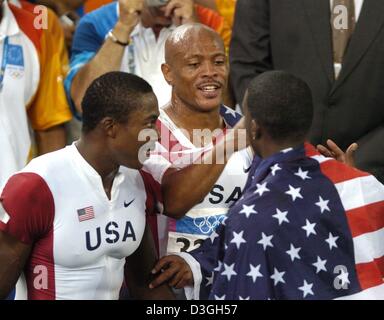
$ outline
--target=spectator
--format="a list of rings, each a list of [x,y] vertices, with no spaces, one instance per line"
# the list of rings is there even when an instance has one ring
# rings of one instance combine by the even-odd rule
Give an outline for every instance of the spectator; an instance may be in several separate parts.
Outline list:
[[[64,33],[65,40],[67,48],[70,51],[72,44],[73,35],[75,30],[76,25],[80,17],[78,12],[81,8],[85,1],[86,0],[30,0],[29,2],[46,6],[53,10],[60,19],[60,20]]]
[[[234,12],[235,10],[236,0],[195,0],[196,2],[197,3],[201,5],[216,11],[222,16],[225,18],[231,28],[232,28],[233,22]]]
[[[53,47],[54,42],[48,33],[34,28],[35,16],[4,1],[0,1],[0,7],[2,12],[0,28],[2,36],[0,40],[2,46],[1,53],[2,69],[0,99],[0,145],[5,156],[1,157],[0,178],[0,186],[4,184],[10,175],[23,168],[32,155],[32,138],[29,132],[29,124],[34,130],[34,136],[37,147],[37,153],[41,154],[58,149],[65,146],[65,132],[63,124],[72,118],[66,102],[61,75],[62,71],[56,60],[49,60],[51,54],[57,50]]]

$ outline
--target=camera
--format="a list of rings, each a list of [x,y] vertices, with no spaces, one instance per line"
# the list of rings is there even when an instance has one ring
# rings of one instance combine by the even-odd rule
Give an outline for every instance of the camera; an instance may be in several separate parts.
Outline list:
[[[163,6],[167,4],[169,0],[146,0],[146,2],[147,6],[152,7],[156,7]]]

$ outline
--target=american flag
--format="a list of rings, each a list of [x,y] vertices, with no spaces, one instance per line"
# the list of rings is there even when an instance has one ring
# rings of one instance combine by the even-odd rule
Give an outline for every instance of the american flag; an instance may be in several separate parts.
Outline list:
[[[77,210],[78,216],[78,218],[80,222],[92,219],[96,216],[94,216],[94,211],[93,206],[88,206],[90,207],[87,207],[80,209]]]
[[[318,154],[312,145],[306,144],[296,148],[284,151],[265,159],[260,163],[255,159],[242,198],[230,209],[227,219],[204,243],[200,248],[190,253],[199,264],[201,268],[193,268],[195,283],[194,297],[202,299],[232,300],[245,299],[332,299],[340,298],[353,299],[384,299],[384,186],[370,175]]]

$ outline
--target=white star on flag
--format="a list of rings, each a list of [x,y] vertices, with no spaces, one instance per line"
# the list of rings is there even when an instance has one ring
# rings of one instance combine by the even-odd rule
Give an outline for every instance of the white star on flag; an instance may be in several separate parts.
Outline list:
[[[292,201],[295,201],[297,197],[298,198],[304,199],[303,198],[301,194],[300,195],[301,188],[295,188],[290,185],[289,186],[289,190],[285,192],[287,194],[291,196],[292,197]]]
[[[244,297],[244,298],[241,296],[239,296],[239,300],[250,300],[250,299],[249,295],[248,297]]]
[[[302,171],[302,169],[300,166],[298,170],[296,173],[293,174],[301,178],[303,180],[310,179],[312,178],[308,176],[308,172],[310,171]]]
[[[235,119],[237,115],[236,111],[230,108],[227,108],[226,112],[224,113],[227,114],[231,114]]]
[[[215,300],[225,300],[226,295],[220,296],[214,295]]]
[[[255,283],[258,277],[262,277],[264,276],[260,273],[260,269],[261,265],[259,263],[259,265],[255,267],[251,264],[250,265],[250,271],[246,275],[252,277],[253,281],[253,283]]]
[[[246,241],[243,237],[243,235],[244,231],[242,231],[238,233],[234,232],[233,233],[233,240],[232,238],[231,243],[235,243],[237,248],[238,249],[239,249],[241,244],[244,243],[246,243]]]
[[[271,191],[266,187],[267,183],[267,182],[262,183],[264,184],[257,184],[257,189],[254,193],[256,194],[257,192],[261,197],[265,191],[266,192]]]
[[[275,165],[270,168],[272,172],[271,172],[273,177],[274,175],[275,177],[276,172],[280,170],[282,170],[282,167],[281,169],[277,163]]]
[[[262,244],[263,246],[264,252],[268,246],[273,247],[273,243],[272,245],[271,241],[273,237],[273,235],[268,236],[267,237],[263,231],[262,236],[262,237],[258,242],[258,244]]]
[[[320,271],[324,271],[326,272],[327,270],[325,266],[325,265],[327,261],[328,260],[323,260],[318,256],[317,257],[317,261],[315,263],[311,264],[316,267],[316,274],[320,272]]]
[[[317,202],[314,204],[318,206],[319,208],[320,206],[321,213],[323,213],[325,211],[329,211],[330,213],[330,210],[328,206],[329,200],[324,200],[320,195],[319,198],[319,202]]]
[[[298,289],[301,291],[303,291],[303,298],[305,298],[308,294],[313,295],[314,295],[313,290],[312,292],[313,283],[307,283],[307,282],[305,279],[304,282],[303,286],[299,287]]]
[[[257,211],[254,210],[254,205],[251,206],[243,205],[243,207],[241,211],[239,213],[241,214],[245,214],[246,217],[249,218],[251,214],[257,214]]]
[[[206,277],[207,282],[206,286],[212,285],[213,283],[214,276],[214,272],[212,272],[210,277]]]
[[[336,242],[339,237],[337,236],[333,236],[332,233],[329,233],[329,237],[325,240],[329,245],[330,250],[332,250],[333,247],[337,248],[338,247],[336,243]]]
[[[234,270],[235,263],[234,263],[231,265],[230,266],[224,263],[224,271],[220,274],[226,276],[229,282],[232,276],[236,276],[237,274]]]
[[[285,222],[289,223],[289,220],[287,218],[288,211],[280,211],[277,207],[276,212],[276,214],[271,217],[273,217],[277,219],[278,219],[278,222],[280,226],[283,222]]]
[[[293,150],[293,148],[287,148],[281,151],[283,153],[287,153]]]
[[[316,225],[316,223],[310,223],[310,222],[307,218],[306,221],[306,225],[302,227],[306,232],[306,236],[308,237],[312,234],[316,235],[316,231],[314,229]]]
[[[215,231],[213,231],[210,236],[211,237],[209,237],[212,242],[213,245],[214,242],[216,237],[220,237],[219,236]]]
[[[278,271],[278,269],[274,268],[274,272],[272,276],[270,278],[274,280],[274,286],[276,286],[279,282],[284,283],[285,283],[285,279],[284,281],[283,277],[285,273],[285,271],[281,272]]]
[[[220,261],[218,261],[218,263],[217,267],[213,270],[219,272],[220,271],[222,266],[222,262]]]
[[[293,262],[295,258],[299,260],[301,259],[301,258],[298,253],[301,249],[300,247],[296,248],[295,248],[292,243],[290,246],[290,250],[286,251],[287,254],[291,257],[291,261]]]

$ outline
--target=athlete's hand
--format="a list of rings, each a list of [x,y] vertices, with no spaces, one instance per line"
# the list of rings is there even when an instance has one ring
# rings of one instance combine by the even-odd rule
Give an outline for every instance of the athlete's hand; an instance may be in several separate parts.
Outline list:
[[[170,0],[165,7],[165,17],[172,17],[173,23],[177,26],[187,23],[195,22],[199,22],[196,14],[193,0]]]
[[[127,27],[132,28],[138,24],[139,20],[140,14],[143,8],[144,0],[119,0],[119,21],[124,25]]]
[[[357,143],[354,143],[349,146],[345,152],[342,151],[335,142],[328,138],[327,143],[327,147],[326,147],[322,145],[317,145],[317,150],[323,155],[327,157],[331,157],[341,162],[353,167],[355,166],[354,156],[354,152],[356,151],[358,147]]]
[[[153,275],[160,274],[150,283],[149,288],[153,289],[165,282],[168,282],[168,285],[177,289],[193,285],[193,275],[191,270],[188,264],[184,259],[179,256],[175,255],[172,255],[163,257],[159,260],[152,271]]]

